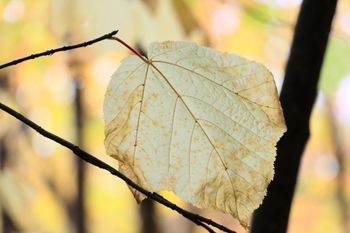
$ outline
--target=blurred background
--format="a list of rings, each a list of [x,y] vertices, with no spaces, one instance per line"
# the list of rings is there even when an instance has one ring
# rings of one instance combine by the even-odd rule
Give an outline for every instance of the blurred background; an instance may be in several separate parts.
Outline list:
[[[0,64],[37,52],[64,45],[82,42],[119,29],[118,36],[139,50],[146,52],[150,41],[183,40],[191,41],[223,51],[237,54],[265,64],[274,74],[278,87],[283,82],[284,68],[288,55],[294,27],[301,0],[108,0],[0,0]],[[139,207],[124,182],[102,170],[83,163],[68,151],[20,124],[5,113],[0,112],[0,233],[24,232],[29,233],[91,233],[110,232],[133,233],[190,233],[203,231],[175,213],[148,200]],[[350,140],[350,39],[350,1],[341,0],[339,4],[323,69],[320,87],[321,91],[312,115],[311,137],[304,156],[289,226],[289,233],[350,232]],[[117,68],[121,60],[129,55],[129,51],[114,41],[106,40],[89,47],[32,60],[13,67],[0,70],[0,100],[13,107],[46,129],[75,143],[113,166],[117,167],[117,162],[105,155],[102,110],[104,92],[112,74]],[[181,206],[215,220],[241,233],[246,232],[232,217],[214,211],[197,209],[185,203],[170,193],[162,193],[168,198]]]

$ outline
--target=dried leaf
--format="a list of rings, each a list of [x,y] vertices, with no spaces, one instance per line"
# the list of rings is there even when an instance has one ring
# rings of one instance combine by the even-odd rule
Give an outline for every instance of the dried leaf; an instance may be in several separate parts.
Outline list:
[[[169,190],[198,207],[210,207],[233,215],[243,226],[247,226],[250,215],[261,203],[266,193],[266,189],[273,176],[273,165],[276,153],[275,145],[286,129],[273,77],[264,66],[232,54],[224,54],[209,48],[186,42],[164,42],[162,43],[152,43],[148,52],[149,61],[146,63],[136,56],[127,57],[113,76],[107,89],[104,105],[105,131],[105,144],[107,153],[120,161],[119,170],[131,178],[141,186],[151,191]],[[139,201],[145,198],[134,190],[135,197]]]

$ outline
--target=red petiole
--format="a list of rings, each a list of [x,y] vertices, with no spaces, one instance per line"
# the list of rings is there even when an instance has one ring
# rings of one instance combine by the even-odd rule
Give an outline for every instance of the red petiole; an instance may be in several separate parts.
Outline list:
[[[111,39],[118,41],[120,43],[130,50],[132,52],[146,63],[149,63],[149,61],[143,57],[140,53],[125,42],[121,39],[115,36],[111,37]]]

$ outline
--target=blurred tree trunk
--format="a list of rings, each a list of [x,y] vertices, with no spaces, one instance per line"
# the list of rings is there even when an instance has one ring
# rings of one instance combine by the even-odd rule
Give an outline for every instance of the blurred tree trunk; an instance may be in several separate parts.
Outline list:
[[[0,138],[0,177],[3,170],[4,170],[6,166],[6,162],[9,157],[7,156],[9,155],[8,151],[8,147],[12,141],[14,135],[9,132],[5,132],[4,136]],[[0,228],[1,226],[0,233],[13,233],[20,232],[19,228],[14,223],[4,208],[0,204],[0,215],[1,219],[0,221],[1,223]],[[1,88],[0,86],[0,91],[2,91]]]
[[[277,156],[275,164],[275,176],[268,188],[268,193],[262,205],[256,211],[253,217],[251,233],[283,233],[287,231],[288,222],[290,210],[295,188],[301,158],[306,144],[309,137],[309,121],[313,105],[317,95],[317,86],[331,28],[332,22],[336,8],[337,0],[303,0],[297,22],[288,62],[286,68],[285,77],[280,96],[280,99],[288,129],[277,145]]]
[[[140,233],[160,233],[159,227],[157,223],[157,219],[155,207],[155,202],[151,199],[146,199],[140,204],[139,211],[140,211],[141,225]],[[146,57],[147,57],[147,53],[145,52],[140,44],[136,44],[135,46],[138,52],[142,55]]]
[[[8,155],[8,150],[9,140],[11,143],[11,135],[9,132],[5,132],[1,137],[0,135],[0,177],[2,172],[5,168]],[[0,201],[0,233],[7,233],[12,232],[10,233],[18,232],[18,230],[8,215],[3,207]],[[7,71],[2,73],[0,73],[0,92],[8,92],[9,86],[9,79]]]
[[[77,175],[77,191],[75,207],[76,207],[76,225],[78,233],[86,233],[86,229],[85,225],[86,219],[85,196],[85,192],[84,191],[85,187],[86,171],[85,173],[86,167],[85,162],[79,158],[76,159]],[[82,102],[82,91],[80,78],[79,76],[74,78],[75,98],[74,97],[75,113],[76,137],[77,143],[79,147],[83,147],[83,118],[84,114]]]
[[[4,134],[6,135],[0,138],[0,177],[2,172],[2,171],[5,167],[6,157],[7,153],[6,144],[6,136],[8,134]],[[0,233],[5,233],[9,232],[11,228],[9,219],[2,206],[0,204],[1,222],[1,226],[0,224],[1,230],[0,228]],[[1,91],[1,87],[0,89]]]
[[[141,224],[141,228],[140,232],[143,233],[157,233],[161,232],[159,231],[156,219],[155,203],[154,201],[150,199],[145,199],[140,205],[140,214],[142,223]]]
[[[328,115],[330,127],[331,135],[331,139],[332,139],[335,157],[338,163],[339,168],[337,176],[337,187],[336,194],[339,207],[340,214],[343,230],[344,233],[350,233],[350,219],[349,204],[347,200],[346,193],[346,166],[345,168],[346,162],[346,157],[339,131],[333,105],[330,99],[328,97],[326,100],[326,107]]]
[[[84,116],[84,110],[82,98],[83,98],[83,65],[83,61],[79,58],[78,54],[74,52],[69,52],[70,56],[67,62],[69,68],[72,75],[72,79],[74,90],[74,116],[75,120],[74,124],[75,128],[75,134],[76,142],[79,147],[83,147],[84,137],[83,138]],[[72,212],[74,223],[77,233],[87,233],[86,224],[86,218],[85,195],[86,166],[86,163],[79,158],[75,158],[76,168],[76,179],[77,191],[73,206],[70,207]],[[67,40],[70,41],[71,39],[69,34],[67,34]]]

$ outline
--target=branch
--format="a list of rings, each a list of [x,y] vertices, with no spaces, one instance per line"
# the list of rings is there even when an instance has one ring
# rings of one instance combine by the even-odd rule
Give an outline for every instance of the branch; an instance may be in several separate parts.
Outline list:
[[[311,113],[317,94],[317,87],[324,56],[326,49],[333,19],[336,10],[337,0],[303,0],[299,14],[296,26],[290,54],[286,68],[285,77],[280,96],[281,105],[284,111],[285,120],[288,130],[277,144],[277,155],[275,163],[275,177],[268,187],[268,191],[263,203],[257,210],[254,215],[251,229],[251,233],[284,233],[287,231],[289,215],[295,189],[300,163],[304,149],[309,137],[309,122]]]
[[[92,155],[84,151],[77,146],[66,140],[54,134],[49,132],[16,111],[0,102],[0,109],[6,112],[17,119],[36,131],[43,136],[50,139],[63,146],[69,149],[80,158],[85,161],[93,165],[105,170],[109,172],[113,175],[118,177],[125,181],[129,186],[135,189],[146,196],[171,209],[175,211],[196,224],[206,229],[209,233],[215,233],[208,225],[210,225],[225,232],[230,233],[237,233],[222,225],[215,222],[210,219],[201,216],[188,211],[174,204],[155,192],[151,192],[141,187],[135,183],[126,176],[111,166]]]
[[[42,52],[34,54],[21,58],[12,61],[4,64],[0,65],[0,69],[7,68],[5,67],[13,66],[25,61],[38,58],[44,56],[49,56],[55,53],[65,51],[71,50],[83,47],[86,47],[106,39],[110,39],[111,38],[118,33],[118,29],[95,39],[81,43],[73,45],[65,46],[59,48],[47,50],[47,51]]]

